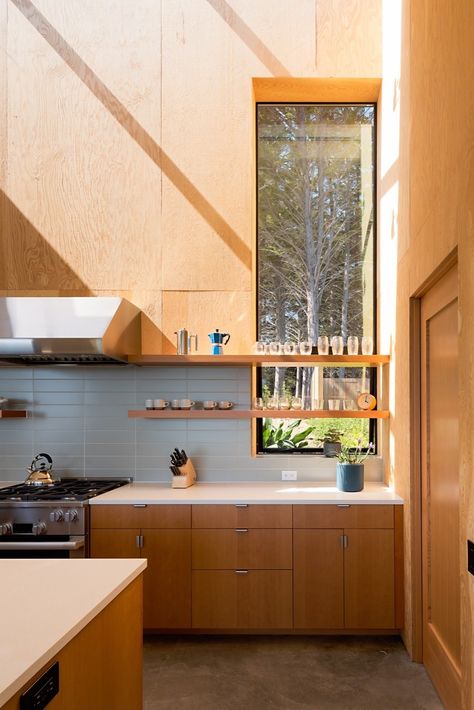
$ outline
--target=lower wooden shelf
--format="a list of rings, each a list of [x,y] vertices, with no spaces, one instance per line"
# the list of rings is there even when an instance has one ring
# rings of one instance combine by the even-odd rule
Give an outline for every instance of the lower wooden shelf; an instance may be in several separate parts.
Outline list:
[[[240,410],[236,409],[226,410],[180,410],[167,409],[163,410],[128,410],[128,418],[167,419],[247,419],[258,418],[291,419],[326,418],[337,419],[348,418],[371,419],[385,419],[389,417],[389,412],[385,410],[362,411],[358,410],[353,411],[325,410]]]

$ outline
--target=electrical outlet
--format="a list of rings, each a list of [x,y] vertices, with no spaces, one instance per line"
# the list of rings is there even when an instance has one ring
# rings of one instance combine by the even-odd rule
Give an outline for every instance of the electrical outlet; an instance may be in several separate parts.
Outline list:
[[[282,481],[296,481],[297,479],[297,471],[295,470],[282,470],[281,474]]]

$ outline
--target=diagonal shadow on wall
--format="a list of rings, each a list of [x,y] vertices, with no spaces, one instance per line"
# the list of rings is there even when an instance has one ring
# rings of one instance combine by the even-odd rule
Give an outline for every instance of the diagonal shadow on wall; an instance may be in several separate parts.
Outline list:
[[[31,24],[117,121],[121,126],[161,170],[246,267],[250,270],[252,262],[251,250],[219,213],[140,124],[128,110],[66,41],[30,0],[10,0],[22,13]]]
[[[7,291],[48,291],[77,290],[82,295],[87,295],[91,293],[87,286],[54,249],[4,192],[0,190],[1,224],[0,257],[0,290]]]
[[[268,48],[262,41],[225,0],[207,0],[209,4],[215,10],[251,51],[274,76],[283,76],[290,77],[291,74],[272,52]]]

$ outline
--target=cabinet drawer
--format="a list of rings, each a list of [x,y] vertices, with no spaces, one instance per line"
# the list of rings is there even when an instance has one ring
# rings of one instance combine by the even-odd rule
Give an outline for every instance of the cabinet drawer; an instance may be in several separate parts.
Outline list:
[[[240,573],[233,571],[211,571],[197,570],[193,573],[192,588],[192,628],[209,629],[291,629],[293,624],[292,611],[292,573],[288,570],[251,570]]]
[[[193,569],[221,570],[242,568],[249,569],[292,569],[292,529],[254,529],[240,528],[219,530],[215,529],[193,529],[192,534],[192,559]]]
[[[91,528],[189,528],[191,523],[191,505],[154,505],[136,506],[128,505],[96,505],[90,506],[91,512]]]
[[[294,505],[293,510],[293,528],[394,528],[394,516],[393,505],[350,505],[346,506],[330,505]]]
[[[192,528],[292,528],[292,505],[284,505],[234,504],[226,505],[193,505],[192,514]]]

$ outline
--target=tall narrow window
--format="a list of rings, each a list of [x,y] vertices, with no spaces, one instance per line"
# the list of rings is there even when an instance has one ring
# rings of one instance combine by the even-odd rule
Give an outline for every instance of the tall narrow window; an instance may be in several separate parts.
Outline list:
[[[258,304],[258,339],[267,342],[310,342],[315,345],[319,336],[341,335],[346,346],[348,336],[371,336],[375,341],[375,267],[374,211],[375,171],[375,104],[257,104]],[[374,386],[361,368],[272,367],[261,369],[259,385],[264,398],[302,401],[328,408],[350,408],[360,392]],[[298,425],[288,419],[279,430],[288,433],[278,438],[272,420],[264,420],[259,427],[259,450],[265,452],[318,451],[328,429],[336,429],[366,441],[373,437],[370,420],[338,419],[336,410],[334,419],[304,420]]]

